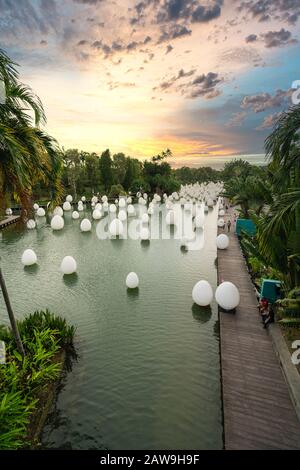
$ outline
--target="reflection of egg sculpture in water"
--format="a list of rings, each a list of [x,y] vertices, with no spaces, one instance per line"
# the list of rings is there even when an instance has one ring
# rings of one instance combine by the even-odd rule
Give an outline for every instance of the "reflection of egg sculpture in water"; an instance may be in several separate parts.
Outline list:
[[[139,279],[136,273],[135,272],[131,272],[127,275],[126,280],[126,286],[131,289],[137,288],[139,284]]]
[[[54,230],[59,230],[63,229],[64,225],[64,219],[59,215],[54,215],[54,216],[51,221],[51,228]]]
[[[66,211],[70,211],[71,209],[71,205],[69,201],[65,201],[63,205],[63,210]]]
[[[86,232],[91,231],[92,225],[91,227],[91,223],[89,219],[84,219],[81,221],[80,228],[82,232]]]
[[[35,220],[31,219],[30,218],[27,222],[27,224],[26,224],[28,229],[34,229],[36,227],[36,223]]]
[[[37,257],[35,253],[32,249],[27,249],[23,252],[22,259],[22,264],[25,266],[30,266],[36,264],[37,260]]]
[[[72,256],[67,256],[63,258],[60,268],[64,275],[69,275],[75,273],[77,269],[77,264],[75,260]]]
[[[221,234],[217,236],[216,240],[216,244],[218,249],[222,249],[223,250],[228,248],[229,244],[229,237],[225,234]]]
[[[37,216],[42,217],[46,216],[45,215],[45,210],[41,207],[39,207],[37,211]]]
[[[80,217],[78,212],[77,211],[73,211],[72,215],[72,219],[75,220],[79,219],[79,217]]]
[[[202,214],[198,214],[197,216],[196,214],[195,221],[195,227],[198,228],[202,228],[204,224],[204,218]]]
[[[240,300],[240,296],[239,292],[237,288],[233,283],[229,282],[222,282],[217,288],[215,294],[215,298],[219,306],[225,310],[232,310],[236,308],[239,304]]]
[[[112,220],[112,221],[109,226],[109,231],[112,236],[120,236],[122,235],[124,230],[122,221],[116,218],[117,219]]]
[[[172,210],[171,210],[167,213],[166,218],[166,224],[169,225],[175,225],[176,223],[176,215],[174,211]]]
[[[193,301],[198,305],[201,306],[207,306],[212,302],[213,298],[213,291],[211,286],[206,280],[202,280],[198,282],[197,282],[193,289],[192,294]]]

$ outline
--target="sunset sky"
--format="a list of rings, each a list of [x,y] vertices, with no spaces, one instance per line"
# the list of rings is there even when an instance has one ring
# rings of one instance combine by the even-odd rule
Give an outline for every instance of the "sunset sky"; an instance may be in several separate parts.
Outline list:
[[[263,143],[280,111],[291,104],[291,87],[293,81],[300,79],[299,31],[300,17],[300,0],[115,0],[0,0],[0,46],[19,64],[22,81],[31,86],[42,100],[48,117],[47,131],[56,138],[61,146],[99,152],[109,147],[113,152],[122,151],[128,155],[141,158],[148,157],[168,147],[174,152],[174,165],[200,165],[204,157],[244,154],[262,154]]]

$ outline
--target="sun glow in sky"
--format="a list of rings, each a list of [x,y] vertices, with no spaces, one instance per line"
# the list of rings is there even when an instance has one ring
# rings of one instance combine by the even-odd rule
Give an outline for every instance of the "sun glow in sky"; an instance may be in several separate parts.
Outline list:
[[[174,152],[173,165],[199,165],[204,157],[238,154],[258,154],[263,152],[263,143],[280,111],[291,104],[291,83],[300,78],[298,44],[300,0],[266,0],[241,1],[231,0],[67,0],[61,3],[56,0],[0,0],[0,45],[20,66],[21,79],[33,88],[43,101],[48,120],[46,129],[64,147],[99,152],[106,148],[140,158],[148,157],[168,147]]]

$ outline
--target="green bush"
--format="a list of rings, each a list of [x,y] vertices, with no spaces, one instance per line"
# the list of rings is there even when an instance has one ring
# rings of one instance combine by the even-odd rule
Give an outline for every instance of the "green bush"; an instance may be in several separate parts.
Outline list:
[[[61,364],[56,358],[58,353],[64,348],[72,347],[75,328],[67,325],[66,320],[51,314],[48,310],[44,312],[36,312],[18,323],[20,334],[26,354],[24,359],[17,350],[15,340],[10,329],[4,327],[0,327],[0,340],[6,341],[7,363],[0,366],[0,449],[15,449],[24,446],[28,426],[32,413],[38,405],[38,395],[48,384],[57,380],[60,374]]]
[[[109,197],[111,198],[115,198],[121,195],[126,195],[126,192],[121,184],[115,184],[117,185],[112,185],[109,193]]]

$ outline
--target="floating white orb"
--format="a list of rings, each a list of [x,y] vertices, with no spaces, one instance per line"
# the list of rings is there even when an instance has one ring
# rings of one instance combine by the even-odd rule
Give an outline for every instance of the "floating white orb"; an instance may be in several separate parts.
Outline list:
[[[109,231],[112,236],[121,236],[123,233],[124,229],[122,221],[116,218],[117,219],[112,220],[112,221],[109,226]]]
[[[70,195],[67,195],[66,200],[67,202],[72,203],[73,199],[74,198]]]
[[[148,228],[146,227],[142,227],[140,231],[140,237],[142,241],[145,241],[150,239],[150,232]]]
[[[63,210],[60,206],[56,206],[53,212],[54,217],[56,215],[58,215],[62,217],[63,215]]]
[[[94,220],[98,220],[101,219],[102,214],[101,214],[100,210],[96,209],[95,209],[92,214],[92,216]]]
[[[217,288],[215,294],[215,298],[219,306],[225,310],[232,310],[236,308],[239,304],[240,302],[240,296],[239,292],[237,288],[233,283],[229,282],[222,282]]]
[[[77,264],[75,260],[72,256],[65,256],[62,261],[61,266],[60,268],[64,275],[69,275],[75,273],[77,269]]]
[[[30,266],[36,264],[37,260],[37,257],[35,253],[32,249],[27,249],[23,252],[22,259],[22,264],[25,266]]]
[[[194,287],[192,291],[192,296],[193,300],[197,305],[202,306],[207,306],[212,302],[213,298],[213,291],[211,286],[206,280],[202,280],[198,282],[197,282]]]
[[[65,201],[63,204],[63,210],[66,211],[70,211],[71,209],[71,205],[69,201]]]
[[[37,211],[37,216],[42,217],[46,216],[45,215],[45,210],[41,207],[39,207]]]
[[[80,228],[82,232],[86,232],[91,231],[92,226],[90,220],[88,219],[84,219],[81,221]]]
[[[223,220],[222,218],[218,220],[218,227],[224,227],[225,223],[224,218]]]
[[[141,221],[143,223],[148,223],[149,221],[149,215],[147,213],[143,213],[145,214],[142,214]]]
[[[197,216],[196,214],[195,221],[195,227],[198,228],[202,228],[204,224],[204,218],[202,214],[198,214]]]
[[[31,219],[30,218],[27,222],[27,224],[26,224],[28,229],[34,229],[36,227],[36,223],[35,220]]]
[[[39,208],[39,206],[36,202],[33,206],[33,207],[36,212]]]
[[[54,230],[59,230],[63,229],[64,225],[64,219],[59,215],[54,215],[54,216],[51,220],[51,228]]]
[[[79,219],[80,216],[79,213],[80,212],[74,211],[72,213],[72,219],[75,220]]]
[[[217,236],[216,241],[217,248],[223,250],[228,248],[229,244],[229,237],[225,234],[221,234]]]
[[[137,288],[139,284],[139,279],[136,273],[135,272],[131,272],[127,275],[126,280],[126,286],[131,289]]]
[[[109,212],[114,213],[115,213],[117,209],[115,204],[111,204],[109,207]]]
[[[133,205],[131,204],[129,204],[127,208],[128,217],[129,216],[134,216],[135,214],[135,209]]]
[[[123,209],[122,208],[119,212],[118,217],[119,220],[124,221],[127,219],[127,214],[125,210]]]

